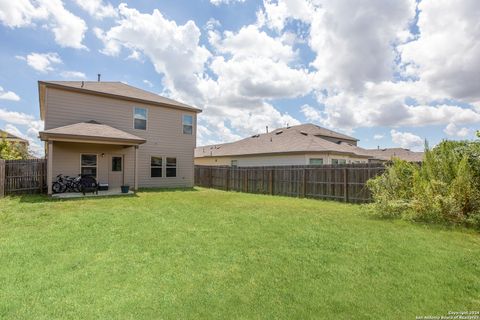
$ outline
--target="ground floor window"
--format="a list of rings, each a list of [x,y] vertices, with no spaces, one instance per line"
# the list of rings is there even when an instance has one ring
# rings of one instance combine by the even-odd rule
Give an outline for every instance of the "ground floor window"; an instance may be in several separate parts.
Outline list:
[[[166,159],[166,177],[176,177],[177,167],[177,162],[176,158],[168,157]]]
[[[151,157],[151,177],[162,177],[162,157]]]
[[[309,164],[312,165],[323,165],[323,158],[310,158],[309,160]]]
[[[86,176],[91,176],[95,178],[96,178],[97,174],[97,155],[95,154],[81,154],[81,175]]]
[[[332,159],[332,163],[333,165],[342,164],[346,164],[346,159]]]
[[[112,159],[112,172],[121,172],[122,170],[122,157],[118,156],[113,156]]]
[[[238,160],[231,160],[231,166],[233,167],[237,167],[238,165]]]

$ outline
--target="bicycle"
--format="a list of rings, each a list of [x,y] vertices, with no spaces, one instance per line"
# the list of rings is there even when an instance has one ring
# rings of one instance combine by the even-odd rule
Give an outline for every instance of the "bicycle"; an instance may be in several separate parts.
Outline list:
[[[80,192],[81,187],[80,186],[81,174],[76,177],[63,176],[63,174],[60,174],[56,176],[57,180],[53,183],[52,187],[52,191],[55,193],[74,192]]]

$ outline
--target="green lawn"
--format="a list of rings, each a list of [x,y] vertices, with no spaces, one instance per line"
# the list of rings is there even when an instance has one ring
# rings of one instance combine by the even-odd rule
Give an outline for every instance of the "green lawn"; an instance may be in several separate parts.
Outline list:
[[[0,318],[37,319],[72,318],[83,319],[230,319],[235,318],[276,319],[411,319],[423,315],[444,315],[451,311],[480,310],[480,234],[472,231],[447,229],[404,222],[374,219],[364,214],[361,206],[312,200],[233,193],[203,189],[183,191],[141,191],[137,196],[56,201],[39,196],[14,197],[0,200]]]

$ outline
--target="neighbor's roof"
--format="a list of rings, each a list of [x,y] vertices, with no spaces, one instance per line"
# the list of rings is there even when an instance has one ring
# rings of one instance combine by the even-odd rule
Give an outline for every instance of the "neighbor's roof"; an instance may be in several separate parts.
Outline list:
[[[201,147],[195,148],[195,157],[235,156],[244,155],[287,153],[312,152],[326,152],[348,154],[368,158],[372,158],[366,151],[366,150],[345,142],[335,143],[324,139],[320,136],[338,137],[337,138],[352,140],[356,141],[356,139],[348,136],[325,129],[312,124],[306,124],[290,127],[277,129],[269,133],[256,135],[235,142]]]
[[[299,125],[289,127],[293,128],[299,131],[302,131],[315,136],[326,137],[337,138],[345,140],[356,141],[360,141],[357,138],[350,136],[337,132],[327,129],[311,123],[308,123]],[[274,133],[278,131],[283,130],[284,130],[284,128],[280,128],[273,131],[271,132]]]
[[[6,131],[2,130],[0,130],[0,138],[4,136],[9,140],[15,140],[24,141],[28,143],[28,140],[22,138],[12,134]]]
[[[69,140],[88,140],[110,142],[117,142],[119,143],[126,142],[130,144],[142,144],[146,142],[146,140],[129,133],[92,120],[88,122],[83,122],[42,131],[39,133],[41,140],[60,140],[64,139]]]
[[[201,112],[202,110],[180,102],[173,100],[145,90],[134,87],[121,82],[93,81],[38,81],[40,91],[42,86],[58,87],[62,89],[71,90],[79,92],[95,94],[118,98],[126,100],[130,100],[176,108],[196,112]],[[40,100],[42,96],[40,92]]]
[[[423,159],[424,152],[415,152],[408,149],[400,148],[386,148],[384,149],[367,149],[368,153],[373,155],[376,158],[382,160],[387,160],[385,161],[391,160],[394,158],[399,158],[399,159],[411,162],[421,162]]]

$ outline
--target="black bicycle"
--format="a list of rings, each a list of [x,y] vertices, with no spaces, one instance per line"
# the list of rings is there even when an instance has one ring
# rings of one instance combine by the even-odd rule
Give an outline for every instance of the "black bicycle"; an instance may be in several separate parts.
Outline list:
[[[52,187],[52,191],[55,193],[74,192],[79,192],[81,191],[81,187],[80,180],[81,182],[81,177],[80,175],[76,177],[62,176],[64,175],[60,174],[56,176],[57,180],[53,183]]]

